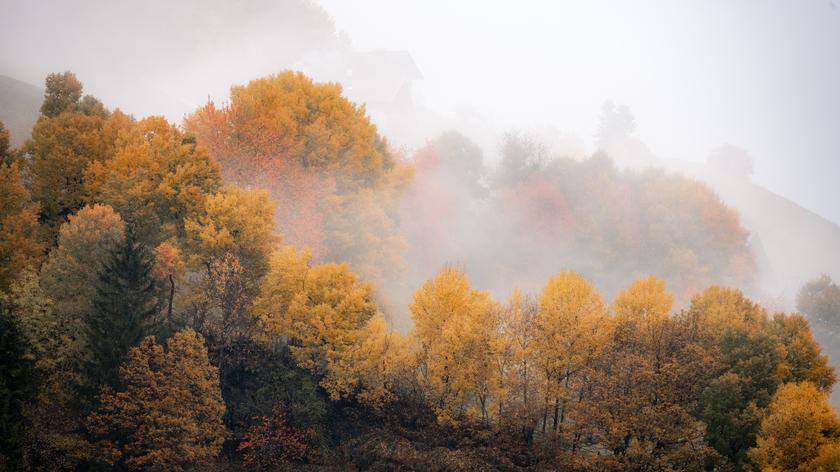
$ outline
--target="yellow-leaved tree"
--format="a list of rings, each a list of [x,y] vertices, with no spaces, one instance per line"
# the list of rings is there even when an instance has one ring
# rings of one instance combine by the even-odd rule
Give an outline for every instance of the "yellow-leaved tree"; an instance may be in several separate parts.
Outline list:
[[[603,348],[610,334],[610,324],[601,296],[589,282],[573,271],[563,271],[549,279],[539,298],[539,307],[535,321],[536,331],[534,346],[537,362],[543,374],[543,389],[544,405],[542,423],[543,432],[547,431],[547,423],[551,416],[551,431],[560,432],[566,419],[568,401],[581,396],[575,392],[582,387],[577,377],[587,368],[598,351]]]
[[[90,202],[85,192],[85,175],[90,164],[107,160],[113,156],[118,136],[132,125],[132,118],[118,111],[108,114],[100,105],[93,110],[75,106],[42,116],[33,127],[31,137],[22,148],[26,156],[29,185],[33,199],[41,205],[41,221],[47,225],[52,237],[56,236],[59,227],[68,216]]]
[[[686,315],[697,335],[707,342],[719,337],[724,332],[729,329],[749,333],[754,333],[762,328],[767,320],[767,315],[764,309],[747,298],[740,290],[715,286],[710,286],[692,298],[690,307]]]
[[[830,392],[836,380],[836,375],[833,366],[829,365],[828,358],[822,351],[820,346],[813,337],[808,321],[800,315],[796,314],[788,315],[781,313],[776,313],[773,318],[769,329],[778,341],[781,360],[779,367],[780,381],[785,382],[811,382],[824,392]]]
[[[337,399],[355,392],[358,385],[358,378],[347,375],[349,360],[365,341],[365,335],[382,336],[384,331],[368,333],[378,327],[365,328],[378,311],[373,298],[373,285],[359,280],[346,264],[329,263],[311,266],[309,252],[301,252],[287,246],[273,255],[268,273],[259,296],[254,303],[255,310],[268,333],[288,338],[291,353],[298,365],[309,370],[321,379],[321,384],[328,392],[332,398]]]
[[[525,436],[530,435],[541,411],[539,393],[541,374],[536,356],[537,337],[538,333],[535,321],[538,313],[538,303],[533,297],[527,296],[517,289],[513,292],[505,306],[501,309],[500,331],[503,343],[503,349],[499,358],[499,363],[504,391],[504,396],[500,398],[499,415],[503,425],[509,425],[518,430]]]
[[[248,190],[233,186],[229,186],[206,198],[204,211],[195,217],[186,219],[185,228],[187,235],[187,248],[191,258],[192,265],[205,265],[214,260],[222,258],[225,254],[232,253],[245,265],[254,271],[264,273],[267,268],[269,256],[280,241],[274,232],[274,212],[277,202],[270,200],[268,192],[259,190]]]
[[[341,355],[333,357],[325,383],[329,392],[354,392],[357,399],[368,406],[380,409],[388,403],[399,398],[407,399],[408,388],[414,384],[413,376],[416,365],[416,353],[413,347],[411,338],[389,328],[383,315],[377,314],[367,322],[359,334],[357,341],[353,344]]]
[[[420,382],[425,388],[429,400],[442,423],[456,422],[464,415],[477,418],[479,414],[484,421],[489,420],[491,400],[499,395],[501,386],[497,358],[503,349],[503,343],[499,334],[499,309],[488,293],[472,289],[465,273],[453,267],[444,267],[435,278],[424,283],[415,293],[410,309],[415,325],[414,334],[419,344],[419,364]]]
[[[762,421],[756,447],[749,451],[749,456],[753,463],[763,471],[822,471],[826,472],[836,470],[838,451],[840,447],[840,420],[828,401],[827,396],[810,382],[787,383],[778,389],[773,398]]]
[[[112,206],[134,227],[135,233],[148,243],[156,244],[168,238],[185,236],[184,222],[186,218],[195,219],[203,212],[206,196],[217,193],[221,186],[219,165],[212,160],[204,149],[200,148],[179,130],[161,117],[150,117],[142,120],[122,132],[117,140],[115,155],[110,159],[91,162],[86,171],[84,181],[86,193],[92,200]]]
[[[187,324],[196,328],[207,340],[212,356],[220,356],[218,360],[224,374],[225,353],[236,341],[248,338],[255,333],[256,319],[249,310],[252,302],[259,292],[261,282],[268,269],[270,256],[281,240],[274,232],[273,217],[275,204],[270,200],[267,191],[247,190],[232,186],[206,198],[203,212],[195,218],[187,218],[185,222],[186,238],[183,251],[189,267],[199,275],[191,280],[190,294],[181,302],[185,307],[182,314]]]

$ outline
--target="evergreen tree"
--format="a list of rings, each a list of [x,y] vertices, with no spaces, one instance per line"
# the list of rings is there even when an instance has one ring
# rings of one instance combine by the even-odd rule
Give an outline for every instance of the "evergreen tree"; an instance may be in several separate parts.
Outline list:
[[[18,321],[6,305],[6,298],[0,298],[0,469],[7,467],[11,470],[18,466],[21,459],[21,441],[27,431],[27,427],[23,411],[23,403],[32,396],[33,365],[27,354],[26,339]]]
[[[118,376],[118,368],[128,350],[136,345],[153,331],[155,317],[159,310],[159,302],[157,298],[158,288],[152,272],[154,263],[152,252],[144,245],[137,240],[132,231],[128,230],[124,241],[112,250],[99,275],[93,306],[87,325],[91,354],[89,369],[89,378],[97,384],[107,384],[115,387]]]

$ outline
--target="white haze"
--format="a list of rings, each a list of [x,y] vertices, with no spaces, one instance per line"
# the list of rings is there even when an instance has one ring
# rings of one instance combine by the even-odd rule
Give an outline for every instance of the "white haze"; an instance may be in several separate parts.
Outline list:
[[[293,1],[139,2],[0,0],[0,73],[40,85],[48,71],[75,70],[91,93],[138,116],[162,113],[176,121],[211,96],[222,100],[229,85],[298,65],[302,51],[352,44],[356,50],[388,49],[409,51],[424,76],[417,86],[427,107],[454,120],[463,109],[474,111],[500,131],[548,126],[575,136],[590,149],[599,106],[607,98],[629,105],[637,120],[637,135],[657,156],[701,162],[718,144],[731,143],[746,149],[755,158],[755,181],[836,222],[840,222],[840,191],[834,182],[840,175],[840,10],[833,0],[669,1],[477,2],[366,0],[323,0],[322,5],[344,37],[325,30],[332,26]],[[497,152],[493,148],[484,151],[491,162]]]
[[[404,49],[410,51],[424,75],[422,88],[427,106],[453,116],[458,104],[471,104],[494,120],[500,129],[549,125],[576,134],[591,144],[601,103],[608,98],[628,105],[637,119],[637,135],[658,156],[674,159],[704,161],[710,150],[726,142],[747,149],[755,161],[755,181],[836,222],[840,222],[840,78],[840,9],[828,0],[690,1],[587,1],[453,2],[442,0],[399,2],[385,0],[323,1],[326,8],[358,49]]]
[[[840,9],[830,0],[671,1],[479,2],[364,0],[323,0],[320,4],[302,0],[67,1],[0,0],[0,73],[41,86],[48,72],[73,70],[85,84],[86,92],[137,116],[161,114],[176,122],[210,98],[225,100],[229,86],[288,68],[302,69],[319,80],[344,80],[343,60],[353,51],[401,51],[410,54],[423,77],[413,83],[414,106],[402,113],[382,114],[373,103],[368,110],[394,145],[416,148],[452,127],[482,146],[485,164],[496,164],[503,132],[519,129],[544,142],[553,152],[578,157],[594,152],[593,137],[604,100],[627,105],[635,117],[634,148],[655,159],[644,161],[703,175],[697,168],[715,148],[727,142],[747,150],[754,162],[753,183],[775,192],[836,223],[840,221],[840,72]],[[825,271],[840,279],[840,227],[819,223],[800,236],[778,208],[762,208],[744,218],[752,232],[760,231],[774,268],[772,293],[782,293],[789,302],[800,283]],[[747,205],[755,195],[740,184],[717,188],[731,206]],[[810,250],[807,254],[787,248],[791,240]],[[364,100],[364,96],[347,87],[348,97]]]

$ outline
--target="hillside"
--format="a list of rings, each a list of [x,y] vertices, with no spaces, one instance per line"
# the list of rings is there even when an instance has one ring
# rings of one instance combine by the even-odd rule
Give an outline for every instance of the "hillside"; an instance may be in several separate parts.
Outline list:
[[[38,118],[40,105],[43,99],[43,90],[35,86],[0,74],[0,119],[11,133],[12,146],[16,147],[21,145],[30,134],[32,126]]]
[[[771,297],[784,297],[790,309],[796,292],[803,283],[822,273],[827,273],[836,278],[840,273],[840,227],[796,203],[746,179],[722,175],[713,171],[707,166],[687,162],[673,161],[667,165],[686,173],[695,176],[708,183],[720,196],[722,200],[739,211],[743,225],[759,238],[765,254],[769,272],[762,274],[764,292]]]

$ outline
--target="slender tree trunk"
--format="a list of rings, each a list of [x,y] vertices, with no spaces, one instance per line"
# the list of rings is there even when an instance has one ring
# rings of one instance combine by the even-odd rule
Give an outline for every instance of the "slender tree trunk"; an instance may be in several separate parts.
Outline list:
[[[549,402],[549,392],[548,385],[546,385],[546,391],[544,405],[544,411],[542,425],[542,433],[546,432],[548,414]]]
[[[173,310],[173,302],[175,290],[175,284],[174,279],[172,274],[170,273],[168,277],[170,285],[169,297],[168,301],[167,318],[169,326],[171,332],[173,328],[173,318],[172,314]]]
[[[527,362],[524,362],[523,375],[523,403],[527,412],[530,412],[528,394],[528,367]]]
[[[562,432],[565,421],[567,406],[568,402],[564,399],[562,402],[560,414],[560,419],[558,428],[558,432]],[[564,381],[565,387],[565,391],[568,392],[569,388],[570,378],[571,376],[568,370]]]

